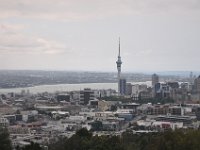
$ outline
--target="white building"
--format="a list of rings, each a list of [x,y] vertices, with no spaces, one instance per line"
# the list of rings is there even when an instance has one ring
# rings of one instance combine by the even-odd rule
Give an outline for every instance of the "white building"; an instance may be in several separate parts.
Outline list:
[[[8,119],[4,118],[0,118],[0,127],[6,127],[10,124],[9,123]]]
[[[143,84],[142,85],[136,84],[132,86],[132,97],[136,100],[138,100],[140,92],[147,91],[147,85]]]

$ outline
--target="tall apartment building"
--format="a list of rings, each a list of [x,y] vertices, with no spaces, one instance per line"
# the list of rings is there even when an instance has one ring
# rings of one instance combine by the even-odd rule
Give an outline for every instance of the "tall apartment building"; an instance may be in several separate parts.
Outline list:
[[[88,104],[90,100],[94,100],[94,91],[89,88],[85,88],[84,90],[80,91],[80,100],[81,104],[87,105]]]

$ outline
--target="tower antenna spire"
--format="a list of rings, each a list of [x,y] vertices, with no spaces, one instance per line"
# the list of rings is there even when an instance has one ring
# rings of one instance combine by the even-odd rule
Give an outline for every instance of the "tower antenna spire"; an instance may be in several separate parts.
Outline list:
[[[119,38],[119,57],[120,55],[120,36]]]

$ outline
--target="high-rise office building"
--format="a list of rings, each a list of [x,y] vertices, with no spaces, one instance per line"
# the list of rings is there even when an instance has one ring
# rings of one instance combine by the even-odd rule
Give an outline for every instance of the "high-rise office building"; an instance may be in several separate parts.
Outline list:
[[[157,74],[153,74],[152,77],[152,93],[153,95],[151,96],[155,97],[156,95],[156,87],[155,86],[158,82],[159,84],[159,76]]]
[[[194,77],[193,72],[190,72],[189,79],[190,84],[193,84],[194,82]]]
[[[126,83],[126,95],[127,95],[131,96],[132,94],[132,84],[130,83]]]
[[[165,83],[166,84],[156,83],[155,86],[154,91],[153,95],[154,93],[154,97],[161,98],[169,98],[170,96],[170,86],[169,85]]]
[[[155,87],[155,84],[159,83],[159,76],[157,74],[153,74],[152,77],[152,87]]]
[[[198,77],[194,80],[194,88],[195,92],[196,92],[200,93],[200,76]]]
[[[119,40],[119,49],[118,58],[116,62],[117,66],[118,74],[118,95],[121,95],[120,88],[121,90],[120,86],[121,72],[121,65],[122,63],[120,53],[120,38]]]
[[[80,91],[80,102],[85,105],[87,105],[88,104],[90,100],[94,100],[94,91],[89,88],[85,88],[84,90]]]
[[[120,88],[120,92],[119,92],[121,96],[126,94],[126,79],[120,79],[119,84]]]

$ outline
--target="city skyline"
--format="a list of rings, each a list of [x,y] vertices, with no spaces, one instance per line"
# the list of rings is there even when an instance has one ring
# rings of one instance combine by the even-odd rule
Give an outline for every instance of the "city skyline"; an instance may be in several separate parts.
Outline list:
[[[198,58],[200,54],[200,18],[200,2],[193,0],[168,0],[170,1],[151,0],[147,2],[143,0],[128,0],[122,1],[118,0],[102,1],[94,0],[96,1],[87,0],[83,1],[79,0],[75,1],[70,0],[66,1],[62,0],[57,1],[53,0],[40,0],[30,1],[22,0],[14,1],[8,0],[6,1],[0,0],[1,4],[0,9],[0,70],[4,69],[27,70],[59,70],[82,71],[99,71],[108,72],[106,71],[116,72],[116,68],[115,64],[118,48],[118,37],[121,36],[121,47],[124,51],[120,54],[123,58],[123,72],[141,72],[178,71],[199,71]]]

